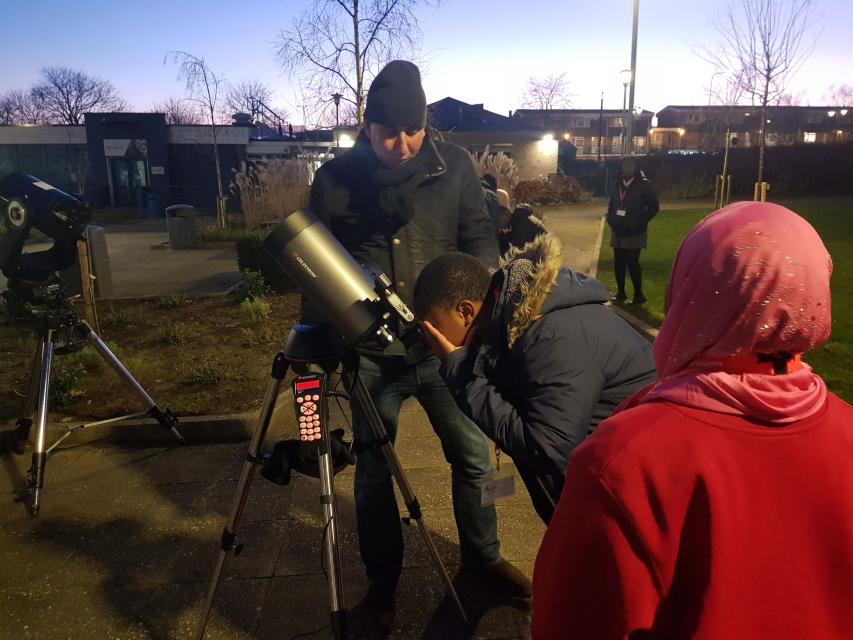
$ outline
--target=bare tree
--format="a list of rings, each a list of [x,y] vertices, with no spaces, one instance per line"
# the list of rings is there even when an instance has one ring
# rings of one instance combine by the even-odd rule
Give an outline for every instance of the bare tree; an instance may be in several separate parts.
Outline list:
[[[127,104],[119,95],[116,89],[109,81],[88,75],[83,72],[65,67],[56,66],[41,68],[42,80],[32,87],[30,94],[33,102],[44,115],[46,122],[73,125],[83,124],[84,114],[88,112],[123,111],[127,109]]]
[[[805,97],[805,91],[792,92],[788,91],[779,94],[776,103],[779,106],[800,106],[803,104]]]
[[[231,86],[226,97],[226,107],[232,113],[241,112],[250,114],[257,108],[255,103],[259,101],[269,106],[272,101],[274,92],[270,87],[257,80],[244,80]]]
[[[327,106],[332,94],[341,93],[342,100],[354,105],[357,124],[362,124],[364,119],[365,95],[369,77],[376,74],[383,65],[393,59],[413,57],[420,46],[421,32],[416,15],[417,9],[422,5],[438,7],[442,0],[314,0],[307,10],[294,19],[289,30],[282,30],[276,49],[277,58],[286,71],[299,76],[315,106],[322,108]]]
[[[11,90],[0,97],[0,124],[7,125],[23,125],[40,124],[44,122],[44,115],[36,102],[32,98],[30,91],[16,90]]]
[[[525,91],[522,101],[524,107],[529,108],[547,110],[558,108],[568,108],[571,104],[571,95],[568,91],[568,82],[565,78],[565,72],[558,75],[551,75],[544,77],[529,77],[526,84]]]
[[[167,53],[164,59],[164,64],[170,61],[179,66],[178,79],[184,81],[189,101],[197,105],[204,114],[205,118],[209,120],[215,165],[217,186],[217,222],[223,229],[226,225],[225,198],[222,179],[222,173],[218,145],[218,139],[221,117],[220,112],[224,99],[224,94],[227,90],[227,84],[223,76],[217,74],[209,67],[204,58],[186,52],[173,50]]]
[[[157,113],[164,113],[166,125],[196,125],[202,123],[202,116],[199,111],[198,106],[183,99],[171,96],[160,102],[153,104],[151,110]]]
[[[829,89],[824,96],[824,99],[829,106],[837,106],[844,107],[853,106],[853,85],[847,84],[841,84],[839,85],[831,85]]]
[[[720,46],[715,49],[703,48],[703,54],[719,69],[741,82],[745,93],[761,111],[761,124],[759,134],[759,159],[757,182],[763,181],[768,114],[768,106],[775,104],[785,91],[787,82],[813,49],[814,41],[806,39],[807,27],[815,21],[812,12],[814,0],[737,0],[728,6],[723,19],[714,25],[721,38]]]

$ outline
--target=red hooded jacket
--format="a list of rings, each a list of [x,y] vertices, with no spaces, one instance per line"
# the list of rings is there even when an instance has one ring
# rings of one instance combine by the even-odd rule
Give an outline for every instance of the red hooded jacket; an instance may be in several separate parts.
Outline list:
[[[829,393],[824,408],[814,415],[786,426],[764,426],[740,417],[661,402],[647,402],[608,419],[569,459],[565,488],[537,558],[534,574],[533,638],[539,640],[634,638],[785,639],[853,638],[853,408]]]

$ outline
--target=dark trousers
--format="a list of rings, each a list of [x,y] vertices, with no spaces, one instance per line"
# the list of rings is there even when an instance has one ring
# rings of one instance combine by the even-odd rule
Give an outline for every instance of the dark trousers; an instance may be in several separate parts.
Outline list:
[[[625,294],[625,282],[626,268],[629,271],[634,291],[634,297],[642,295],[642,279],[641,268],[639,260],[641,249],[624,249],[614,248],[614,258],[615,276],[618,292]]]
[[[392,440],[396,438],[400,408],[405,399],[415,396],[426,411],[433,429],[441,441],[444,455],[451,468],[452,502],[459,536],[462,564],[475,567],[489,566],[500,561],[495,506],[481,506],[481,492],[484,484],[494,478],[488,442],[482,433],[459,409],[439,374],[439,360],[433,356],[418,364],[407,364],[402,357],[372,358],[361,356],[358,373],[369,392]],[[380,449],[369,447],[374,441],[373,433],[358,403],[352,402],[353,430],[358,452],[355,477],[355,499],[360,551],[371,585],[395,587],[402,569],[403,545],[400,517],[389,468]]]

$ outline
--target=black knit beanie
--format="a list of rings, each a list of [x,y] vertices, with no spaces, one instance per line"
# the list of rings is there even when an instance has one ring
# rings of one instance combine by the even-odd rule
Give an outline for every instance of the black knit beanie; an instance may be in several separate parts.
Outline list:
[[[365,115],[366,121],[394,128],[424,128],[426,124],[426,98],[421,83],[420,73],[417,66],[407,61],[397,60],[388,63],[373,80],[368,91]]]

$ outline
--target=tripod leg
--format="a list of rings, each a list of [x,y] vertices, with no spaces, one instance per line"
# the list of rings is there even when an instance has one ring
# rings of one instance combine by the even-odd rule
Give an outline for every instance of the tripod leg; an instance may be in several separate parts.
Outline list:
[[[30,471],[29,486],[32,498],[31,507],[31,514],[37,517],[41,504],[41,493],[44,483],[44,478],[46,458],[46,433],[48,410],[49,388],[53,351],[52,336],[53,332],[49,330],[42,342],[40,349],[40,366],[36,393],[37,403],[37,428],[33,451],[32,464]]]
[[[227,554],[236,548],[235,555],[241,549],[235,544],[237,526],[242,515],[256,468],[261,463],[259,453],[268,429],[282,382],[287,372],[288,363],[283,353],[279,352],[274,358],[271,376],[253,435],[232,504],[227,523],[221,534],[220,553],[211,582],[198,629],[197,638],[201,640],[204,636],[213,601]]]
[[[80,320],[75,327],[85,334],[86,338],[96,350],[130,388],[143,402],[149,415],[160,423],[162,427],[172,432],[179,441],[185,443],[184,439],[177,428],[178,420],[168,409],[164,411],[158,406],[143,388],[94,331],[87,322]]]
[[[469,626],[469,621],[450,577],[441,559],[430,533],[422,519],[422,513],[418,498],[414,492],[403,469],[395,450],[389,439],[380,415],[373,402],[366,387],[357,375],[347,372],[347,385],[353,389],[353,396],[357,399],[373,430],[375,439],[378,443],[402,495],[411,519],[415,521],[427,547],[434,564],[442,579],[466,626]]]
[[[293,380],[294,402],[300,421],[307,420],[305,424],[300,423],[300,427],[310,424],[318,425],[313,419],[319,418],[319,435],[318,457],[320,473],[321,491],[320,501],[322,508],[324,524],[323,546],[330,601],[330,623],[334,640],[344,640],[346,624],[346,612],[343,595],[340,554],[338,543],[334,478],[334,467],[332,458],[330,429],[328,419],[328,398],[326,386],[326,376],[323,368],[317,365],[309,365],[307,374],[299,376]],[[317,413],[313,414],[310,406],[314,406]]]

